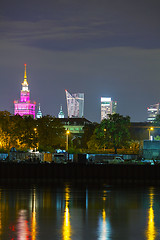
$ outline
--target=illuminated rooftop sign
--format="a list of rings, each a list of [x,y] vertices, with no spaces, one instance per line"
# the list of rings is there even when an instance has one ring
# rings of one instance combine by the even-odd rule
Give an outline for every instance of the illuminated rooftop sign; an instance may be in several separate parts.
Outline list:
[[[111,98],[101,97],[101,102],[111,102]]]

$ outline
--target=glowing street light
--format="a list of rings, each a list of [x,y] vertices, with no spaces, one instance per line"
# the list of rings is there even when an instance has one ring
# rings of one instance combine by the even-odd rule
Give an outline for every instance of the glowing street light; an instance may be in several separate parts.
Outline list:
[[[37,137],[38,134],[37,129],[38,128],[34,128],[35,136]],[[34,150],[37,150],[39,145],[37,141],[36,145],[36,149]]]
[[[104,142],[105,140],[105,135],[107,130],[105,128],[104,130]],[[104,144],[104,152],[105,150],[106,145],[105,147],[105,141]]]
[[[68,151],[68,137],[70,133],[70,131],[68,129],[66,132],[66,151]]]
[[[151,127],[148,129],[149,133],[149,140],[151,140],[151,131],[155,130],[153,129],[155,128]]]

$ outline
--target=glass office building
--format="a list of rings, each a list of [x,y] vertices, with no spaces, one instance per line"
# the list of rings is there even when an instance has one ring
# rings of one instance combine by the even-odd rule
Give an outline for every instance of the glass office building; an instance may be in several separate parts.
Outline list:
[[[117,102],[115,101],[111,101],[113,100],[109,97],[101,97],[101,122],[103,119],[107,119],[109,114],[111,114],[116,113],[117,107]]]
[[[79,93],[71,94],[66,90],[65,89],[66,95],[67,105],[68,117],[71,118],[82,118],[84,115],[84,93]]]

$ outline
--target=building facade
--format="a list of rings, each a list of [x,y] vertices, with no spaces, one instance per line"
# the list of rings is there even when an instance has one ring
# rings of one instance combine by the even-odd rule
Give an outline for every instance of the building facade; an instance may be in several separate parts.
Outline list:
[[[30,100],[30,90],[28,89],[28,85],[29,85],[27,81],[26,68],[26,64],[24,64],[25,69],[24,72],[24,80],[22,84],[22,87],[20,95],[20,100],[15,100],[14,103],[14,112],[15,116],[17,114],[23,117],[24,116],[30,116],[34,118],[35,118],[35,110],[36,102]]]
[[[91,122],[85,118],[61,118],[60,120],[63,125],[63,126],[67,132],[68,129],[71,132],[69,133],[76,134],[83,134],[84,132],[84,127],[87,125],[91,124]]]
[[[147,121],[149,122],[153,122],[158,114],[159,114],[160,110],[159,112],[160,106],[160,104],[158,103],[156,104],[150,105],[147,109],[148,114]]]
[[[65,90],[66,94],[67,105],[68,117],[71,118],[82,118],[84,115],[84,93],[76,93],[71,95],[67,90]]]
[[[117,103],[116,101],[112,101],[112,99],[107,97],[101,97],[101,122],[103,119],[107,119],[109,114],[111,114],[116,113],[117,109]]]

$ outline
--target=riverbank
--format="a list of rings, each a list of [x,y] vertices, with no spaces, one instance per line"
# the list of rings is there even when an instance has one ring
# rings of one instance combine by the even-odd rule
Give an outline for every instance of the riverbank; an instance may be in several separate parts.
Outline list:
[[[8,181],[6,180],[14,181],[18,180],[37,181],[49,181],[56,180],[91,181],[108,181],[123,182],[134,183],[138,182],[151,183],[156,183],[160,184],[160,165],[151,165],[145,164],[147,165],[127,164],[80,164],[74,163],[60,164],[50,163],[52,164],[45,163],[41,164],[9,163],[0,163],[0,181]]]

